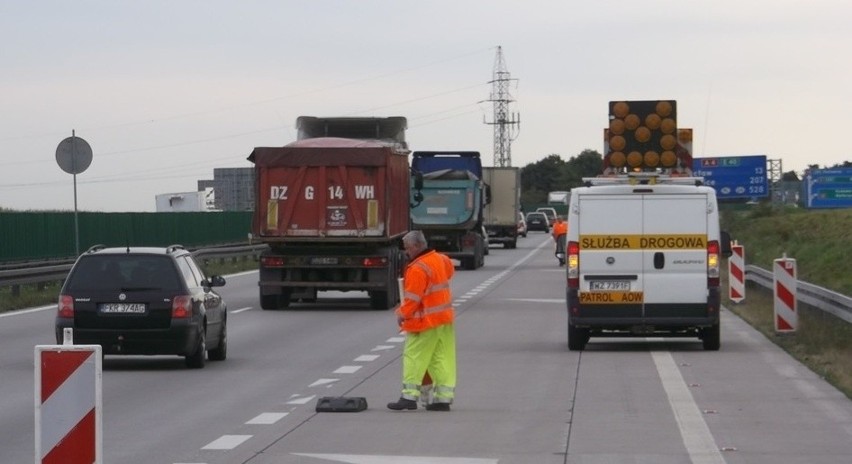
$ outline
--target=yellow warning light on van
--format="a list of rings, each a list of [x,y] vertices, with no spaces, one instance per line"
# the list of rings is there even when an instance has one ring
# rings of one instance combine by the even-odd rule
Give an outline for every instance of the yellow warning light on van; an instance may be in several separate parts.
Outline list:
[[[604,169],[610,173],[622,173],[628,170],[654,170],[660,166],[667,167],[677,163],[676,149],[677,145],[676,102],[672,100],[649,100],[645,101],[609,101],[609,130],[605,132],[605,146]],[[663,156],[667,151],[675,156],[675,163],[667,164],[670,155]],[[612,172],[614,167],[616,172]]]

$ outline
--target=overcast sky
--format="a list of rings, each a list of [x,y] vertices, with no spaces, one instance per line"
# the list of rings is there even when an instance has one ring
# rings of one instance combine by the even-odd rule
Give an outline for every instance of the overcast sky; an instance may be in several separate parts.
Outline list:
[[[694,128],[694,156],[759,155],[781,160],[783,170],[801,172],[810,164],[828,166],[852,159],[846,142],[852,126],[852,4],[849,0],[723,0],[469,1],[345,0],[50,1],[0,0],[0,207],[27,210],[74,210],[74,177],[61,170],[56,161],[56,146],[74,130],[94,149],[92,165],[76,178],[79,211],[154,211],[156,194],[194,191],[199,179],[212,179],[214,167],[251,167],[246,158],[255,146],[281,146],[293,141],[297,116],[407,116],[409,144],[413,150],[478,150],[492,166],[493,142],[493,106],[489,102],[496,47],[500,44],[512,79],[510,110],[521,115],[520,131],[512,145],[512,166],[522,166],[556,153],[566,160],[586,149],[603,150],[602,135],[610,100],[675,99],[679,126]]]

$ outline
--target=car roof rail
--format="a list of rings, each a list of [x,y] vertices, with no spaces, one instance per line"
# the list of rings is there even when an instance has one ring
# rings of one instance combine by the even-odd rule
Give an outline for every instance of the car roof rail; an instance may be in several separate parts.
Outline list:
[[[87,249],[86,253],[92,253],[103,249],[107,247],[103,244],[96,244]]]
[[[173,244],[166,247],[166,252],[168,253],[172,253],[178,250],[185,250],[184,246],[180,244]]]

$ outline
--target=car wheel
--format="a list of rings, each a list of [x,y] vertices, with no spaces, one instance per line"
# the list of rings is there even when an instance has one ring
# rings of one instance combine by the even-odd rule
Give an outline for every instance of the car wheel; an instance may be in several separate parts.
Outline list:
[[[190,368],[203,368],[205,365],[207,353],[206,346],[206,334],[205,336],[206,329],[202,329],[200,332],[195,350],[190,354],[185,357],[185,363]]]
[[[217,347],[213,349],[208,352],[208,359],[215,361],[222,361],[226,359],[227,355],[227,326],[226,322],[223,322],[222,329],[220,334],[219,343]]]

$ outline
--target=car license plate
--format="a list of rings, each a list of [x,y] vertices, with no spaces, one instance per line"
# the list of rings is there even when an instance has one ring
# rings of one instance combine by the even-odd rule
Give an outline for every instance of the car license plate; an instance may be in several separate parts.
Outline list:
[[[315,265],[337,265],[339,262],[338,257],[312,257],[310,260],[310,264]]]
[[[146,305],[143,303],[103,303],[98,306],[101,313],[128,314],[144,314],[146,311]]]
[[[590,290],[595,291],[630,291],[630,283],[627,281],[590,281]]]

